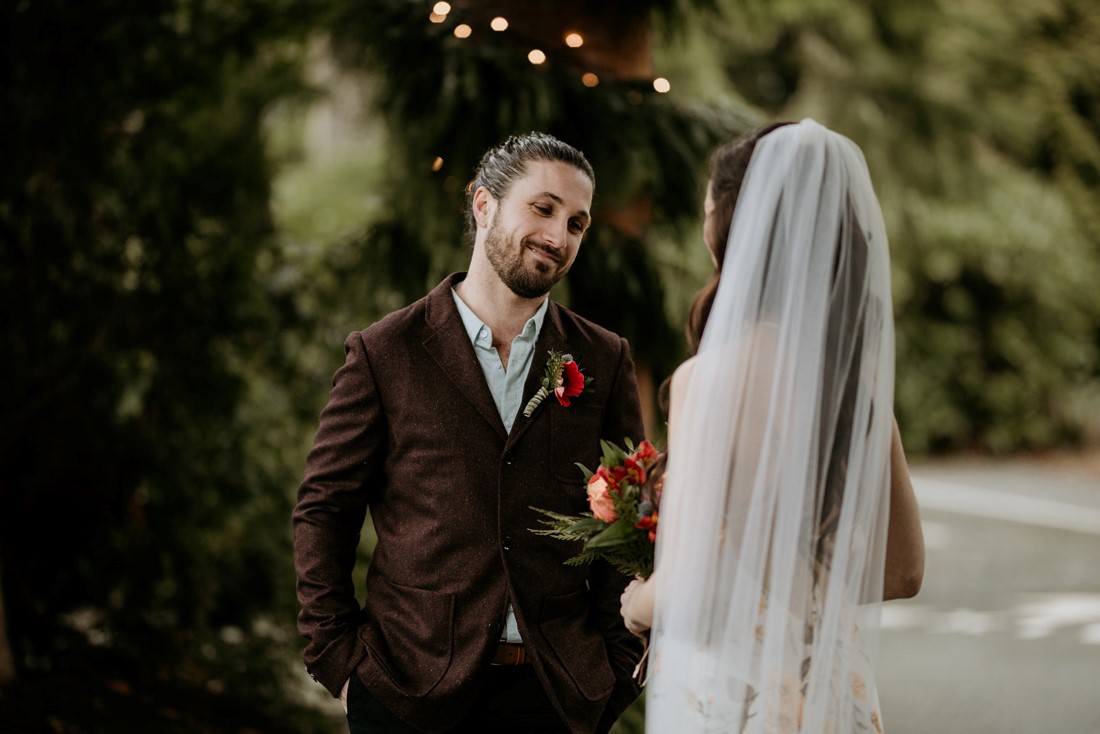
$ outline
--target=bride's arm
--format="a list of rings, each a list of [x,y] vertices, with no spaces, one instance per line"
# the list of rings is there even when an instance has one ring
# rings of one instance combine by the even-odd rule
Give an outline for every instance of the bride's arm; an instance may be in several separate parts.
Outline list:
[[[652,627],[657,580],[659,576],[659,569],[655,569],[653,575],[648,579],[636,579],[627,586],[621,597],[621,613],[627,628],[636,635],[643,634]],[[670,454],[673,450],[673,429],[678,423],[687,387],[695,360],[694,356],[686,361],[677,368],[671,380],[669,400],[669,415],[667,435],[667,443]]]
[[[884,600],[914,597],[919,591],[923,580],[924,564],[924,543],[918,508],[898,427],[895,419],[892,431],[890,483],[890,506],[883,592]]]

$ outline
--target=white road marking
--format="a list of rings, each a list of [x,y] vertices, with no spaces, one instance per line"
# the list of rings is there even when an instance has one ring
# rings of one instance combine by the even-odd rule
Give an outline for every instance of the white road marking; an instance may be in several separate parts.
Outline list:
[[[979,612],[963,608],[944,613],[933,628],[932,632],[966,634],[974,636],[980,636],[995,630],[997,626],[991,613]]]
[[[895,601],[884,604],[881,609],[880,628],[886,630],[898,630],[921,629],[926,626],[933,612],[928,606],[900,601]]]
[[[1018,605],[1015,610],[1019,616],[1016,636],[1020,639],[1036,639],[1047,637],[1062,628],[1081,626],[1095,626],[1100,617],[1100,594],[1076,593],[1041,595],[1034,600]],[[1081,638],[1089,637],[1083,628]]]
[[[967,608],[939,610],[920,604],[905,602],[890,602],[882,606],[880,626],[883,631],[900,631],[915,630],[933,634],[959,634],[971,636],[982,636],[992,633],[1009,633],[1018,640],[1032,641],[1048,638],[1062,630],[1076,630],[1077,643],[1085,645],[1100,645],[1100,594],[1084,593],[1066,593],[1062,594],[1029,594],[1005,611],[978,611]]]
[[[996,491],[953,482],[927,478],[914,477],[913,482],[919,505],[926,508],[1070,531],[1100,535],[1100,509],[1081,506],[1013,493]]]

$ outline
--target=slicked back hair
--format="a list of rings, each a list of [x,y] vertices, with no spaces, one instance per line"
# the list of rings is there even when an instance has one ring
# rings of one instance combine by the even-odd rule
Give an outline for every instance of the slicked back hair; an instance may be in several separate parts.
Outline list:
[[[532,161],[557,161],[572,165],[584,172],[595,188],[595,176],[594,171],[582,152],[549,134],[538,132],[531,132],[523,135],[511,136],[502,143],[488,150],[481,159],[472,180],[466,185],[466,235],[468,243],[472,246],[476,230],[476,223],[473,212],[473,194],[482,185],[499,201],[506,197],[515,181],[526,174],[528,163]]]

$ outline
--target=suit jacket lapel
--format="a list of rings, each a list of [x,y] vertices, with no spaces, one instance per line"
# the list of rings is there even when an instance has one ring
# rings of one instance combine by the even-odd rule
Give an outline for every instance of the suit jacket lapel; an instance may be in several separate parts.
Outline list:
[[[428,295],[426,318],[430,328],[429,335],[422,344],[441,369],[478,411],[503,438],[507,438],[502,421],[469,338],[453,300],[451,289],[462,277],[456,273],[447,278]]]
[[[551,301],[533,352],[531,366],[526,379],[519,413],[508,436],[507,447],[513,446],[522,436],[530,425],[557,402],[553,394],[544,399],[529,418],[524,416],[522,411],[541,386],[549,351],[553,350],[564,353],[571,351],[566,339],[558,305]]]

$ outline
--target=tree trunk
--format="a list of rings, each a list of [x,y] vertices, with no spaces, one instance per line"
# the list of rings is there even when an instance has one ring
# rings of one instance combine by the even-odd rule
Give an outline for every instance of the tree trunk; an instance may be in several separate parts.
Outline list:
[[[0,686],[7,685],[15,681],[16,677],[15,663],[8,634],[6,618],[6,610],[3,593],[3,577],[2,570],[0,570]]]

